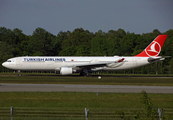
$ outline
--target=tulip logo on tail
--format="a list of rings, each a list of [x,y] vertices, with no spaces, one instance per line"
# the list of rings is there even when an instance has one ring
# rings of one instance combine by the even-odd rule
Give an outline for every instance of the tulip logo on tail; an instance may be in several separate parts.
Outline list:
[[[158,56],[161,50],[161,47],[159,43],[155,41],[153,41],[145,50],[146,54],[149,56]]]

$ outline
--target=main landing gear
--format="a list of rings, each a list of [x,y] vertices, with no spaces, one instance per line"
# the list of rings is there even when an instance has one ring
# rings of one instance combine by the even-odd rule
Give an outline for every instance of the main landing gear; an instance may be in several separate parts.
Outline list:
[[[84,69],[80,72],[80,76],[84,76],[87,77],[92,75],[88,72],[88,69]]]

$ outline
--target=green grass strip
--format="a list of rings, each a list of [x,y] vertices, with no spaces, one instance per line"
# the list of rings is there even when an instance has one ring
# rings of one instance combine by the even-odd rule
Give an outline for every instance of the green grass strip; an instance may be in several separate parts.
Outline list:
[[[83,108],[87,107],[88,108],[129,108],[127,109],[134,108],[142,108],[145,106],[141,103],[140,99],[142,95],[139,93],[101,93],[98,95],[95,93],[90,93],[70,92],[51,92],[53,93],[47,92],[1,92],[0,95],[0,107],[11,107],[9,106],[18,107],[57,107],[66,108],[64,107],[71,108],[69,107],[76,108]],[[149,98],[150,97],[155,108],[173,108],[173,95],[171,94],[148,94]]]

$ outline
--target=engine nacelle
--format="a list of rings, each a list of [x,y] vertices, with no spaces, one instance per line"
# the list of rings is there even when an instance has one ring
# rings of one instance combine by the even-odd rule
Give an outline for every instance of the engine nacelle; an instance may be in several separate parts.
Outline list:
[[[71,75],[72,73],[72,68],[68,67],[62,67],[60,71],[60,74],[63,75]]]

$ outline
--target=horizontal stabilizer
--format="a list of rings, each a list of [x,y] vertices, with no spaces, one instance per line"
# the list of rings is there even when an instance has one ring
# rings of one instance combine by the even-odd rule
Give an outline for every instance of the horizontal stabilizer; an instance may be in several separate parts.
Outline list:
[[[163,57],[149,57],[148,60],[149,63],[151,63],[163,60],[166,58]]]

